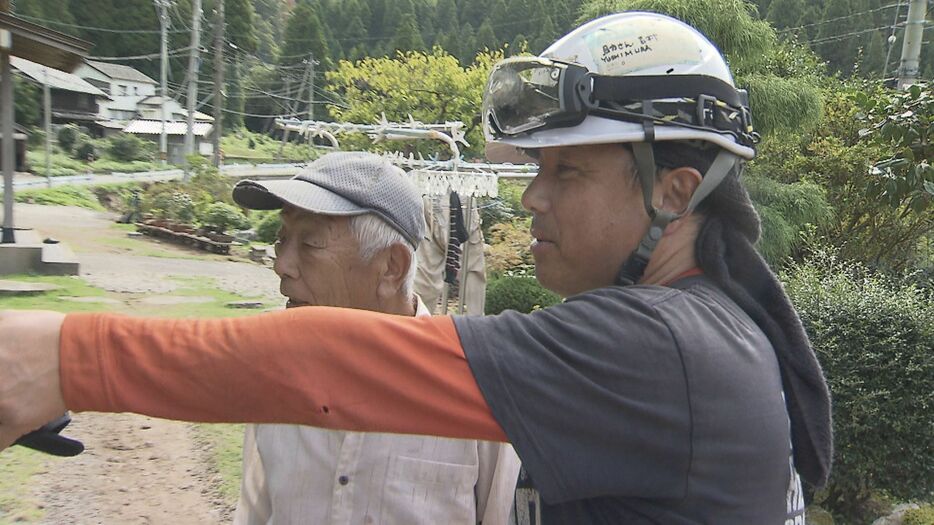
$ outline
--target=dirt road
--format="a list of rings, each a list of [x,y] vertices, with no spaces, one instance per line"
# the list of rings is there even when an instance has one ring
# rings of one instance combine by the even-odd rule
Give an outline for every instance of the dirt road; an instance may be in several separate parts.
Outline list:
[[[48,460],[43,466],[42,472],[30,480],[31,498],[45,511],[41,523],[58,524],[110,523],[201,524],[229,522],[231,507],[214,494],[214,478],[206,463],[206,452],[196,443],[191,425],[126,414],[79,414],[67,433],[84,442],[88,450],[77,458]],[[114,215],[81,209],[16,204],[16,226],[33,227],[43,234],[67,242],[79,258],[83,278],[93,285],[110,291],[138,294],[170,294],[179,284],[168,276],[201,276],[214,278],[220,287],[230,292],[246,296],[262,295],[271,305],[283,301],[277,292],[278,280],[273,272],[260,265],[228,260],[224,257],[198,253],[169,245],[159,245],[160,256],[133,255],[133,247],[127,248],[126,232],[113,227]],[[152,241],[128,241],[145,245]]]

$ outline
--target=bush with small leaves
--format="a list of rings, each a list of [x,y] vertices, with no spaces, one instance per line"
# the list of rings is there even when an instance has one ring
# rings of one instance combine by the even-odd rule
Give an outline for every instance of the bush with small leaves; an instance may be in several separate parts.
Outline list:
[[[143,160],[145,157],[145,149],[144,142],[139,138],[134,135],[125,133],[120,133],[113,136],[108,140],[109,144],[109,152],[112,157],[118,160],[128,162],[136,160]]]
[[[58,146],[65,152],[70,153],[81,133],[80,128],[72,123],[59,128],[57,135]]]
[[[915,509],[909,509],[905,511],[902,524],[905,525],[930,525],[934,524],[934,505],[925,505]]]
[[[73,152],[73,157],[80,160],[93,161],[98,157],[97,150],[94,143],[89,137],[81,136],[81,141],[75,145]]]
[[[783,277],[788,293],[796,307],[822,365],[832,394],[835,443],[834,470],[822,506],[851,523],[859,523],[871,517],[863,515],[867,502],[875,491],[882,491],[899,500],[930,497],[934,490],[934,447],[929,443],[934,432],[934,322],[934,296],[931,292],[876,274],[857,264],[843,262],[831,253],[818,251],[811,259],[790,268]]]
[[[514,310],[525,313],[559,303],[562,299],[558,295],[542,287],[534,277],[528,276],[505,276],[493,280],[487,287],[486,295],[485,314],[494,315],[506,310]]]
[[[221,202],[215,202],[207,207],[205,212],[200,218],[200,222],[204,225],[218,232],[225,232],[231,229],[244,229],[250,227],[250,222],[240,209],[235,206]]]
[[[271,244],[275,242],[281,225],[281,218],[279,212],[277,210],[265,213],[256,225],[256,240],[260,242]]]

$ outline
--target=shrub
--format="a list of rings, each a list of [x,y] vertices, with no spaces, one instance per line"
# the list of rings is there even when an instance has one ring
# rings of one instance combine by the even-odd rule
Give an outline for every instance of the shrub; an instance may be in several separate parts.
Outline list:
[[[490,247],[485,251],[487,269],[490,274],[495,276],[508,275],[532,275],[534,267],[534,262],[530,250],[531,236],[529,232],[529,221],[526,219],[492,225],[487,238]]]
[[[97,149],[93,141],[88,137],[84,135],[79,135],[79,142],[75,146],[73,150],[73,157],[80,160],[95,160],[98,156]]]
[[[28,146],[33,147],[40,147],[44,146],[46,134],[43,130],[36,128],[29,131],[27,138],[27,142]]]
[[[212,228],[219,232],[224,232],[230,229],[244,229],[250,227],[250,222],[240,209],[235,206],[222,202],[215,202],[207,207],[205,213],[200,218],[202,224]]]
[[[534,277],[526,276],[505,276],[494,280],[487,286],[485,314],[497,314],[506,310],[514,310],[525,313],[559,303],[561,299],[558,295],[542,287]]]
[[[857,523],[868,517],[861,514],[873,491],[881,490],[900,500],[929,497],[934,490],[934,447],[930,447],[930,438],[934,433],[934,322],[934,295],[908,284],[870,273],[865,267],[853,264],[846,266],[834,255],[818,251],[812,259],[791,268],[784,276],[788,292],[797,308],[822,365],[832,393],[835,440],[834,470],[823,506],[849,522]]]
[[[142,210],[159,218],[179,221],[185,223],[191,223],[195,216],[195,208],[191,196],[187,193],[179,191],[167,185],[153,185],[152,190],[142,198]]]
[[[143,141],[134,135],[125,133],[120,133],[109,138],[109,152],[114,159],[127,162],[137,160],[143,160],[145,157],[145,147]]]
[[[70,153],[78,138],[81,133],[80,128],[73,124],[69,124],[62,127],[58,130],[57,137],[59,147],[65,152]]]
[[[256,240],[264,243],[271,244],[275,242],[281,225],[281,218],[278,211],[273,211],[263,215],[256,225]]]
[[[929,525],[934,524],[934,506],[930,505],[926,505],[919,508],[906,510],[903,517],[903,525]]]

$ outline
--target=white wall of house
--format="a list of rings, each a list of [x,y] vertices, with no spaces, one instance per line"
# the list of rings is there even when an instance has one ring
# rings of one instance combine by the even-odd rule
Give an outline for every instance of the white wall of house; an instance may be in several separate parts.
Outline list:
[[[74,74],[89,81],[94,80],[93,84],[100,86],[100,83],[107,83],[109,90],[105,89],[113,100],[101,100],[99,106],[99,115],[101,119],[127,121],[136,118],[137,111],[136,106],[139,101],[156,94],[157,85],[154,83],[112,78],[87,64],[82,64],[75,70]]]

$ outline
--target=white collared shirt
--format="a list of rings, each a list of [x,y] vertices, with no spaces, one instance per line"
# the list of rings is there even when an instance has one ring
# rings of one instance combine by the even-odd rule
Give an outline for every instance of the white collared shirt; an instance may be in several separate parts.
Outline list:
[[[281,524],[391,524],[408,525],[431,524],[499,525],[507,523],[521,462],[509,444],[408,435],[346,432],[304,426],[263,424],[247,425],[244,440],[243,477],[240,497],[234,519],[236,525]],[[419,299],[416,316],[431,315]]]

